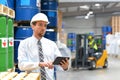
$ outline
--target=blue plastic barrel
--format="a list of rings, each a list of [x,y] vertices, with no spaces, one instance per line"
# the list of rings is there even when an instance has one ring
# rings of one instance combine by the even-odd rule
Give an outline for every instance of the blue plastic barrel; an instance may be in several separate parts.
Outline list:
[[[19,39],[15,39],[14,42],[14,63],[17,64],[18,62],[18,58],[17,60],[18,54],[18,49],[20,41],[23,41]]]
[[[76,39],[73,39],[72,42],[72,46],[76,46]]]
[[[89,36],[90,35],[94,36],[94,32],[89,32]]]
[[[14,27],[14,62],[17,63],[18,63],[17,56],[18,58],[18,47],[21,40],[22,42],[22,40],[31,36],[32,36],[33,32],[32,28],[30,26],[26,27],[28,26],[24,27],[20,26],[18,27]]]
[[[75,52],[76,51],[76,47],[74,46],[68,46],[68,48],[69,48],[71,52]]]
[[[57,27],[57,14],[58,4],[58,0],[41,0],[41,12],[46,14],[47,15],[50,22],[51,23],[47,25],[50,27]]]
[[[7,6],[7,0],[0,0],[0,4]]]
[[[40,11],[45,14],[46,14],[50,22],[48,25],[50,27],[57,27],[57,12],[55,11]]]
[[[106,40],[102,40],[103,49],[106,49]]]
[[[16,10],[15,8],[16,12],[16,16],[15,19],[16,21],[20,21],[23,20],[24,21],[31,20],[31,19],[36,13],[40,12],[39,8],[37,6],[37,0],[16,0]]]
[[[18,26],[20,27],[14,27],[14,38],[17,39],[24,39],[31,36],[33,33],[33,31],[31,27],[30,26],[28,27],[24,27],[20,26],[22,27]]]
[[[107,34],[107,31],[106,33],[102,33],[102,37],[105,38],[106,38]]]
[[[102,33],[107,33],[107,26],[103,26],[102,29]]]
[[[76,50],[76,33],[68,33],[68,45],[67,43],[69,50],[70,48],[71,52],[75,52]],[[69,41],[71,41],[71,45],[70,42]]]
[[[46,31],[45,35],[43,36],[53,41],[57,41],[57,32],[51,31]]]
[[[71,52],[75,52],[76,51],[76,47],[75,46],[71,46]]]
[[[74,33],[68,33],[68,39],[76,39],[76,34]]]
[[[7,6],[12,9],[16,8],[14,7],[15,3],[14,5],[15,0],[7,0]]]
[[[57,10],[58,8],[58,2],[53,0],[54,1],[41,1],[41,10]]]
[[[110,26],[107,27],[107,32],[110,33],[112,32],[112,27]]]

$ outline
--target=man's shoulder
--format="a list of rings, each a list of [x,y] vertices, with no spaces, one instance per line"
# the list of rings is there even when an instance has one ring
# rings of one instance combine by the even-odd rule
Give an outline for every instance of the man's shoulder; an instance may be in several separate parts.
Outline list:
[[[47,38],[43,37],[42,40],[44,42],[45,42],[49,43],[54,44],[55,42]]]
[[[32,39],[32,37],[28,37],[23,40],[24,41]]]
[[[20,41],[24,43],[31,41],[32,37],[27,37],[29,38],[26,38],[22,40]]]

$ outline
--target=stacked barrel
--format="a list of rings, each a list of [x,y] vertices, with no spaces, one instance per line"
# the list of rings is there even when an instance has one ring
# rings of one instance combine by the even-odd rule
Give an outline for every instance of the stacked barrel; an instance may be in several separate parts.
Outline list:
[[[17,60],[18,54],[18,47],[21,40],[22,42],[22,40],[27,38],[31,36],[32,36],[33,32],[33,31],[30,25],[30,21],[32,17],[36,14],[40,12],[40,0],[16,0],[15,3],[15,9],[16,13],[15,18],[15,24],[16,24],[14,28],[14,40],[15,38],[14,43],[14,56],[15,54],[14,59],[14,61],[16,69],[15,70],[16,72],[20,72],[20,70],[18,68],[18,58]]]
[[[56,32],[57,28],[57,14],[58,4],[58,0],[41,0],[41,12],[47,15],[49,22],[50,22],[47,27],[47,30],[44,37],[45,37],[51,40],[56,41],[57,41],[57,30]],[[55,74],[55,79],[56,77],[56,72]]]
[[[48,29],[45,35],[45,37],[54,41],[58,40],[57,39],[57,31],[56,33],[57,27],[57,15],[58,5],[58,1],[56,0],[41,0],[41,12],[47,15],[48,18],[50,22],[48,25],[47,29],[48,27]],[[51,29],[52,29],[52,30],[51,31]],[[49,38],[49,36],[50,36],[50,37]]]
[[[69,49],[70,49],[72,53],[76,52],[76,33],[68,33],[68,38],[67,45]]]
[[[103,26],[102,29],[102,40],[103,48],[106,49],[105,45],[106,47],[106,35],[110,33],[112,33],[112,27],[110,26]]]
[[[16,13],[15,21],[28,21],[29,22],[34,15],[39,12],[40,12],[40,10],[39,6],[40,2],[37,1],[39,0],[16,0],[16,5],[15,9]]]
[[[0,15],[0,64],[3,64],[1,65],[0,66],[0,71],[4,71],[7,70],[7,54],[8,56],[7,49],[8,49],[7,42],[7,30],[6,32],[7,26],[7,17],[5,16]]]
[[[13,19],[9,18],[8,19],[8,24],[7,22],[8,26],[8,31],[7,29],[8,33],[8,68],[10,68],[14,67],[14,49],[13,44],[14,46],[13,42],[14,44],[14,37],[13,24]]]
[[[0,4],[0,65],[1,63],[0,68],[0,72],[3,71],[7,71],[9,69],[14,67],[14,60],[13,56],[14,58],[14,54],[13,47],[14,49],[13,42],[13,35],[14,37],[13,28],[13,19],[15,18],[15,14],[14,10],[6,6],[4,5],[6,4]]]
[[[57,33],[50,29],[47,29],[47,30],[44,36],[45,37],[53,41],[57,41]]]
[[[14,43],[15,47],[14,45],[14,52],[15,50],[14,55],[15,53],[14,60],[15,64],[19,63],[18,62],[17,58],[18,56],[18,47],[21,40],[22,42],[22,40],[27,38],[31,36],[32,36],[33,32],[33,29],[32,31],[31,27],[26,26],[22,27],[24,26],[20,26],[18,27],[14,27],[14,33],[15,33],[14,38],[15,40],[14,41],[15,45]]]
[[[15,9],[15,0],[6,0],[7,2],[6,3],[8,4],[6,4],[9,8],[14,9]]]

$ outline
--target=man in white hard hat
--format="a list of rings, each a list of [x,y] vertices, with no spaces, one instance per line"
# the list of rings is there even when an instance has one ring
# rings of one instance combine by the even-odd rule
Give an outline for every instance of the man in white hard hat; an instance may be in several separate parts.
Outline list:
[[[48,19],[46,15],[42,13],[39,13],[35,15],[31,20],[30,24],[33,30],[33,36],[26,39],[20,42],[20,44],[18,50],[18,66],[20,70],[30,72],[41,72],[41,77],[41,80],[55,80],[54,77],[54,67],[53,62],[56,57],[61,56],[61,54],[56,45],[54,42],[44,37],[43,37],[46,31],[47,25],[48,23],[49,25],[49,23]],[[64,60],[59,64],[61,65],[56,65],[60,68],[64,70],[67,70],[68,68],[69,63],[67,59],[65,60]],[[42,50],[41,47],[39,50],[39,44],[37,43],[41,42],[40,45],[42,46]],[[45,57],[43,58],[42,59],[44,61],[41,61],[41,53],[42,51],[42,57]],[[46,75],[44,76],[42,76],[42,75]],[[43,74],[42,73],[43,70]]]

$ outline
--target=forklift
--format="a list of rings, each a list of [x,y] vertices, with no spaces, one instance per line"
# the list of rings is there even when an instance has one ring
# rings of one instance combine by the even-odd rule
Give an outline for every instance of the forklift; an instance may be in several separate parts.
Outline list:
[[[76,55],[75,59],[72,60],[72,68],[78,68],[76,69],[82,68],[86,68],[90,70],[93,70],[99,67],[106,68],[108,67],[108,56],[107,51],[102,48],[102,44],[100,45],[101,44],[96,45],[98,46],[98,48],[97,52],[93,53],[95,55],[91,56],[89,54],[88,39],[88,34],[77,34],[76,39]],[[94,39],[97,40],[99,38],[103,39],[102,38],[99,34],[99,36],[94,36]]]

